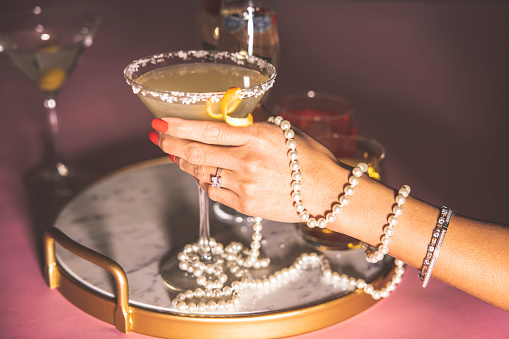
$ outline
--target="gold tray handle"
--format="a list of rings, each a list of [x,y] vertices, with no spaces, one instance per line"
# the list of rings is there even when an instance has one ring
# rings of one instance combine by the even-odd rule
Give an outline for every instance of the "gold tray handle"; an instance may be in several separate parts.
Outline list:
[[[125,272],[120,265],[113,260],[101,254],[78,243],[73,240],[56,227],[50,227],[45,233],[44,239],[45,245],[45,255],[46,275],[47,283],[52,290],[59,287],[59,276],[55,255],[55,242],[70,252],[82,258],[107,270],[113,277],[115,281],[117,301],[114,312],[114,320],[116,328],[123,333],[129,333],[132,324],[131,313],[131,309],[129,306],[129,294],[127,277]]]

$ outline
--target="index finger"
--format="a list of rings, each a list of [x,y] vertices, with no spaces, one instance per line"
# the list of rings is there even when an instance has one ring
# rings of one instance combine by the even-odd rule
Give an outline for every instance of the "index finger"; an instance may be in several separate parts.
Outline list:
[[[236,127],[228,125],[224,122],[214,121],[188,120],[171,117],[166,117],[161,119],[168,124],[167,130],[162,132],[171,136],[183,139],[192,140],[207,144],[231,146],[238,146],[243,145],[251,139],[253,125],[245,127]]]

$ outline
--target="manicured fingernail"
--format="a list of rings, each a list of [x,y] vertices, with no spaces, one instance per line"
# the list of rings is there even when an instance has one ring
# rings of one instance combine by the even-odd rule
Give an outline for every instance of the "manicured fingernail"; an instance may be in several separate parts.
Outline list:
[[[171,154],[169,154],[169,158],[173,161],[171,162],[175,162],[175,156]]]
[[[153,119],[151,125],[155,130],[162,132],[166,132],[168,129],[168,123],[165,121],[161,119],[155,118],[157,119]]]
[[[159,137],[159,134],[157,132],[153,131],[149,131],[148,138],[149,136],[149,138],[154,144],[159,145],[158,141]]]

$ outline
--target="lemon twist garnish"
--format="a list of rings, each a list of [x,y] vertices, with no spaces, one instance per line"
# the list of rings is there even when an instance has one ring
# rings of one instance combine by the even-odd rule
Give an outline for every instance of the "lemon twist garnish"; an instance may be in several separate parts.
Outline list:
[[[240,127],[244,127],[249,126],[253,124],[253,117],[251,113],[249,113],[247,117],[243,118],[238,118],[232,117],[227,115],[225,118],[225,122],[230,125],[233,126]]]
[[[221,101],[220,106],[221,112],[226,123],[232,126],[245,127],[253,124],[253,118],[250,112],[247,117],[241,118],[232,117],[230,116],[237,108],[242,100],[240,92],[242,90],[238,87],[230,87],[225,93]]]
[[[206,111],[207,115],[214,119],[219,119],[224,120],[228,124],[232,126],[241,127],[245,127],[253,124],[253,118],[251,113],[246,117],[242,118],[232,117],[231,115],[238,107],[242,100],[241,95],[241,89],[238,87],[230,87],[225,93],[219,104],[220,108],[220,113],[214,113],[214,103],[209,99],[206,104]]]
[[[223,119],[223,114],[220,112],[216,114],[215,112],[214,114],[214,104],[215,103],[211,102],[212,97],[207,100],[206,107],[206,111],[207,115],[214,119]]]
[[[235,111],[235,110],[239,105],[242,100],[240,96],[241,89],[238,87],[230,87],[225,93],[222,99],[220,104],[220,108],[224,118]]]

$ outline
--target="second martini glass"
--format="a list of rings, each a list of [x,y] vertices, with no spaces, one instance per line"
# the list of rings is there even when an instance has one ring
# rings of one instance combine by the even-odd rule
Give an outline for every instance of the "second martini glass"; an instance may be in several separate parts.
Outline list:
[[[193,120],[205,120],[226,121],[233,124],[244,124],[248,116],[254,109],[266,91],[273,85],[276,75],[275,68],[269,63],[261,59],[236,53],[211,51],[180,51],[154,55],[134,61],[124,69],[124,75],[129,85],[156,118],[171,117]],[[199,246],[195,269],[186,270],[186,267],[179,266],[178,257],[171,257],[161,268],[161,275],[165,283],[169,288],[179,291],[196,288],[196,278],[201,275],[202,270],[222,262],[222,258],[216,256],[211,245],[208,209],[208,195],[199,187],[200,224],[199,239],[195,246]],[[225,116],[221,110],[221,103],[227,90],[232,87],[239,87],[241,100],[237,108]]]
[[[0,16],[0,52],[5,53],[12,63],[43,94],[45,107],[49,126],[48,158],[43,163],[41,167],[30,172],[27,176],[27,184],[35,191],[53,196],[71,196],[88,178],[87,173],[70,166],[64,161],[59,133],[59,117],[56,110],[57,104],[57,96],[68,77],[72,73],[85,49],[91,46],[100,22],[99,18],[95,15],[77,10],[66,10],[48,9],[37,6],[32,11],[5,13]]]

